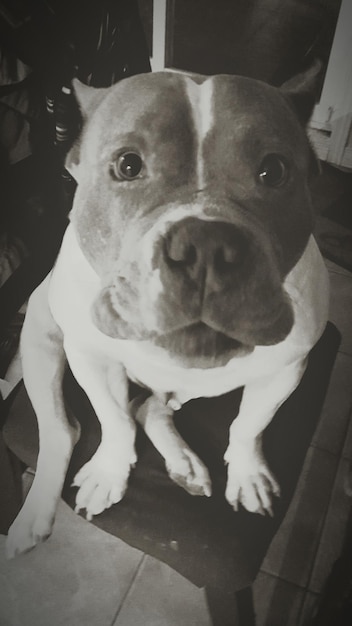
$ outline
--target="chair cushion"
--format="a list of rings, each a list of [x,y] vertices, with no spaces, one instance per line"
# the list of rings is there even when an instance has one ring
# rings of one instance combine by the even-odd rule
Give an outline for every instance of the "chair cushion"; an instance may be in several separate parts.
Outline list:
[[[226,476],[223,455],[227,446],[229,427],[238,410],[242,389],[217,398],[192,400],[175,414],[175,422],[181,434],[209,468],[213,484],[213,495],[209,498],[190,495],[170,480],[166,472],[163,459],[139,428],[137,436],[138,461],[131,474],[127,491],[122,501],[94,518],[92,523],[147,553],[167,563],[198,586],[211,586],[234,591],[252,583],[270,544],[285,514],[291,499],[313,434],[317,424],[339,342],[339,332],[329,323],[323,336],[310,354],[308,367],[298,388],[282,406],[264,433],[264,451],[270,466],[280,483],[282,494],[274,503],[274,518],[252,514],[242,509],[236,514],[224,499]],[[100,440],[100,426],[87,397],[68,371],[65,381],[65,394],[68,404],[82,425],[82,435],[73,453],[62,498],[73,508],[76,489],[70,487],[75,474],[94,452]],[[4,431],[7,446],[25,463],[34,468],[38,449],[38,434],[35,417],[23,385],[14,399]]]

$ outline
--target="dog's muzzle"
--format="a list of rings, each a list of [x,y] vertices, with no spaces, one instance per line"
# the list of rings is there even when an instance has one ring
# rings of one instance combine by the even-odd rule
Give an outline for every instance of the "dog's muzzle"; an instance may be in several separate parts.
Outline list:
[[[157,273],[160,288],[153,297],[148,295],[148,276],[143,282],[141,273],[139,287],[128,285],[122,280],[103,290],[95,305],[94,318],[96,325],[106,334],[124,339],[148,340],[165,349],[177,360],[190,367],[212,367],[226,363],[232,356],[248,353],[257,345],[271,345],[284,339],[291,329],[293,322],[292,307],[282,287],[282,280],[274,254],[265,239],[261,239],[247,228],[230,222],[192,217],[186,217],[171,224],[154,239],[150,270]]]

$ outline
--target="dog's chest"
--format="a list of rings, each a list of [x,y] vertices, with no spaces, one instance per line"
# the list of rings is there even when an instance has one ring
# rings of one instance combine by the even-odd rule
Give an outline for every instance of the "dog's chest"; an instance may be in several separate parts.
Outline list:
[[[52,300],[55,315],[64,332],[64,345],[69,363],[71,355],[77,353],[95,362],[97,367],[114,367],[118,363],[122,365],[131,380],[160,394],[165,394],[173,400],[173,409],[196,397],[215,397],[247,384],[253,380],[271,375],[287,361],[282,347],[258,348],[251,354],[243,357],[233,358],[227,365],[211,369],[185,368],[178,364],[165,352],[149,343],[114,339],[106,336],[96,329],[87,313],[87,308],[81,301],[69,312],[55,306],[55,302],[62,302],[62,298],[54,296]]]
[[[265,370],[263,361],[259,355],[241,358],[234,358],[225,366],[209,369],[187,368],[173,361],[168,355],[151,345],[134,342],[124,342],[123,346],[116,346],[119,357],[123,363],[129,378],[141,385],[160,393],[172,396],[173,400],[181,405],[193,398],[202,397],[212,397],[221,395],[246,384],[252,379],[262,377]]]
[[[65,255],[60,255],[52,276],[49,295],[49,302],[53,316],[63,331],[64,345],[69,363],[71,354],[78,354],[94,361],[97,367],[108,367],[117,363],[122,364],[131,380],[160,393],[171,394],[181,405],[192,398],[217,396],[246,384],[250,380],[268,373],[268,360],[276,370],[278,366],[277,358],[268,359],[267,348],[257,349],[250,355],[231,360],[226,366],[210,369],[185,368],[178,364],[163,350],[147,342],[114,339],[103,334],[94,326],[90,315],[91,303],[96,292],[94,282],[87,280],[80,274],[79,285],[75,279],[75,271],[73,266],[68,270]]]

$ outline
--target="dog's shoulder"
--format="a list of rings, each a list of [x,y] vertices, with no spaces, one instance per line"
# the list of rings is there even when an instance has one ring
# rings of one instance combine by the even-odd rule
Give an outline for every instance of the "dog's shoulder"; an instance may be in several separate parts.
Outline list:
[[[292,344],[309,352],[321,336],[327,323],[329,310],[329,278],[326,266],[314,237],[310,236],[306,247],[301,257],[286,278],[284,286],[293,306],[295,322],[288,339]]]
[[[99,289],[100,283],[99,278],[83,254],[76,237],[72,224],[70,224],[65,233],[59,254],[51,274],[48,295],[50,309],[55,320],[66,335],[73,332],[86,333],[93,325],[90,320],[90,309],[95,296]]]

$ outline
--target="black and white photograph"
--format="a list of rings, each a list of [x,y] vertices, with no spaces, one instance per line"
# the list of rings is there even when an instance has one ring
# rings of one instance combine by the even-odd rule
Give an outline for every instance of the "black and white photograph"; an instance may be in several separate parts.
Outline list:
[[[0,626],[352,626],[352,0],[0,0]]]

